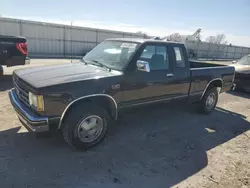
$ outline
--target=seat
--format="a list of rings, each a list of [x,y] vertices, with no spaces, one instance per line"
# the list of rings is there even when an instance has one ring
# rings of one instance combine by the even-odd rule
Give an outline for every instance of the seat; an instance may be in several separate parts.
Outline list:
[[[164,68],[165,61],[164,60],[164,55],[159,54],[156,54],[152,55],[152,56],[149,62],[150,68],[150,69],[155,70],[161,69]]]

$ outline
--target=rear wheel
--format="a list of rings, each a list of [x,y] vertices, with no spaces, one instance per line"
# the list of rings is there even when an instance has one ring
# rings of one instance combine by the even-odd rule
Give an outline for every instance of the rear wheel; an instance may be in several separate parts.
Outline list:
[[[214,109],[215,108],[218,101],[218,92],[216,87],[212,87],[208,89],[207,90],[202,99],[200,102],[199,107],[199,111],[206,114],[210,114]]]
[[[84,104],[82,105],[76,106],[68,115],[64,121],[62,125],[62,132],[64,139],[68,144],[70,146],[75,149],[86,149],[91,147],[99,143],[105,136],[107,132],[109,121],[109,116],[106,110],[105,111],[102,107],[90,104]]]

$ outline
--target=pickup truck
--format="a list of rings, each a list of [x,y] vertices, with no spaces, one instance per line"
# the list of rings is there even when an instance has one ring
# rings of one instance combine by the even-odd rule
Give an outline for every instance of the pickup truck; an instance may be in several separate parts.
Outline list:
[[[22,124],[29,130],[38,133],[48,132],[54,130],[59,130],[62,134],[64,139],[72,148],[81,149],[86,149],[99,143],[105,136],[108,130],[117,119],[122,109],[176,100],[186,103],[197,103],[200,111],[208,114],[213,111],[217,103],[219,93],[228,91],[234,88],[234,77],[235,71],[234,67],[206,63],[202,63],[197,61],[189,61],[184,44],[168,42],[159,40],[135,39],[122,39],[107,39],[98,45],[82,58],[81,62],[31,68],[14,71],[13,75],[14,87],[9,93],[10,100]]]
[[[25,37],[21,37],[7,36],[0,35],[0,76],[3,75],[3,69],[1,65],[5,65],[8,67],[20,65],[23,65],[28,62],[26,59],[28,53],[27,42]]]

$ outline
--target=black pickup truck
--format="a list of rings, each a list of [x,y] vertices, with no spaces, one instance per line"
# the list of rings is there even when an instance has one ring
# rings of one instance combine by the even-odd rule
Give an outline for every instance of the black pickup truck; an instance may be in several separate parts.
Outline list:
[[[211,64],[192,61],[188,61],[187,53],[184,44],[172,43],[159,40],[133,39],[123,39],[107,39],[92,50],[78,63],[73,63],[32,68],[15,71],[13,75],[14,87],[9,93],[10,100],[17,113],[20,120],[28,130],[39,133],[50,131],[54,129],[61,131],[65,140],[71,147],[79,149],[85,149],[99,143],[105,136],[108,129],[111,125],[112,120],[116,120],[122,109],[154,103],[159,103],[176,100],[181,100],[185,103],[197,103],[200,111],[209,114],[215,108],[218,98],[218,93],[234,89],[234,75],[235,71],[234,67]]]
[[[26,58],[28,53],[27,42],[25,37],[6,36],[0,35],[0,77],[3,73],[3,69],[1,65],[6,65],[7,67],[20,65],[24,65],[24,64],[29,62],[30,61],[26,61]]]

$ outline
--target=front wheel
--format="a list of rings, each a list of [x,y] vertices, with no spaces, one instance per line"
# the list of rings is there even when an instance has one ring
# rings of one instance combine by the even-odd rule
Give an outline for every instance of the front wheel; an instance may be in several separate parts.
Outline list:
[[[64,139],[68,144],[70,146],[74,149],[86,149],[95,145],[99,143],[105,136],[107,132],[109,120],[109,116],[106,110],[99,106],[88,104],[82,104],[84,105],[75,106],[77,107],[70,111],[62,125],[62,131]]]
[[[207,90],[202,99],[200,102],[199,107],[200,112],[207,114],[209,114],[213,111],[217,104],[218,100],[218,92],[216,87],[214,87],[207,89]]]

